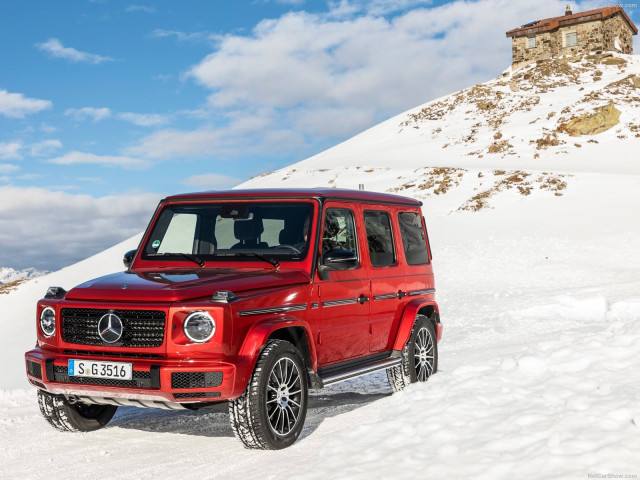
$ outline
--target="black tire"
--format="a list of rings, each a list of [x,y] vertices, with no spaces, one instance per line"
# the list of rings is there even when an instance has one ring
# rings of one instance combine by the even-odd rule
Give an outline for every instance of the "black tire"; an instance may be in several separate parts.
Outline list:
[[[103,428],[111,419],[117,410],[117,406],[107,405],[99,405],[87,404],[80,402],[70,403],[63,395],[53,395],[39,389],[37,393],[39,407],[44,418],[48,421],[50,425],[60,431],[69,432],[85,432],[94,431]]]
[[[304,363],[297,349],[289,342],[282,340],[269,340],[261,353],[245,392],[238,399],[229,402],[230,423],[235,436],[241,441],[246,448],[272,450],[285,448],[293,444],[301,433],[306,416],[308,396],[308,381]]]
[[[395,393],[402,390],[411,383],[427,381],[430,376],[437,372],[438,362],[438,349],[436,339],[436,335],[434,327],[430,320],[425,315],[417,315],[410,337],[406,344],[402,354],[402,364],[387,369],[387,375],[391,388]]]

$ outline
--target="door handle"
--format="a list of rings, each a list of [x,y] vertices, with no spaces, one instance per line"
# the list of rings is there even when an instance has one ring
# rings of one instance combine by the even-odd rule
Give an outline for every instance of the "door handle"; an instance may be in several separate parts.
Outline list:
[[[402,291],[403,290],[399,290],[396,295],[399,300],[407,295],[407,293]]]
[[[369,301],[369,297],[364,295],[365,294],[361,294],[359,298],[357,299],[360,304],[363,304]]]

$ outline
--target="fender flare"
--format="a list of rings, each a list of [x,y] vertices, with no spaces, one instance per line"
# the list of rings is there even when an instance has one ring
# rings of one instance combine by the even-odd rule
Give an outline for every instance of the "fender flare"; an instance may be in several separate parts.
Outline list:
[[[437,329],[440,324],[439,317],[439,309],[437,304],[434,300],[430,300],[425,298],[415,298],[408,302],[405,308],[397,333],[395,341],[393,345],[393,350],[399,351],[403,350],[411,334],[416,316],[423,307],[433,307],[435,319],[430,319],[436,322],[436,331],[441,333],[441,328]],[[441,339],[439,334],[437,340]]]
[[[311,367],[315,372],[317,369],[317,355],[310,326],[307,322],[296,317],[288,315],[280,315],[263,318],[260,322],[253,325],[247,333],[239,353],[240,356],[249,357],[253,357],[253,365],[263,348],[266,344],[269,337],[278,330],[294,327],[303,329],[309,352]],[[304,358],[304,352],[301,353]]]

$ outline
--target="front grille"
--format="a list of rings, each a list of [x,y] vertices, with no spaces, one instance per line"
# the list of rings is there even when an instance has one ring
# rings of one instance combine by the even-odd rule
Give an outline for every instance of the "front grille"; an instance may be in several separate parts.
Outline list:
[[[213,397],[218,397],[222,394],[219,392],[190,392],[188,393],[176,393],[173,395],[175,399],[200,398]]]
[[[173,372],[171,378],[171,388],[174,389],[210,388],[217,387],[222,384],[223,376],[222,372]]]
[[[97,309],[63,308],[61,311],[62,339],[68,343],[87,345],[146,348],[162,346],[164,337],[166,314],[162,311],[136,310],[117,310]],[[122,320],[123,330],[121,339],[114,343],[105,343],[98,334],[98,323],[101,317],[110,312],[115,314]]]
[[[151,388],[151,371],[137,371],[135,369],[132,373],[132,380],[124,380],[100,378],[93,378],[74,376],[68,376],[68,368],[65,366],[54,366],[54,381],[63,383],[67,383],[91,385],[110,386],[135,387],[140,388]]]
[[[27,361],[27,368],[29,375],[30,375],[39,379],[42,379],[42,368],[40,363],[35,362],[28,360]]]

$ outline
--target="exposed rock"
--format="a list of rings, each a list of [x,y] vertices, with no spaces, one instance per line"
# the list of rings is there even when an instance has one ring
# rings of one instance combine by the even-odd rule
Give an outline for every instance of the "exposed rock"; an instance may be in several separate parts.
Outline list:
[[[558,126],[558,131],[567,133],[571,136],[590,135],[601,133],[611,128],[619,123],[619,118],[621,113],[612,102],[604,107],[597,108],[592,114],[585,114],[573,119],[566,123]]]
[[[640,88],[640,78],[635,74],[631,74],[623,79],[609,84],[604,88],[613,88],[618,87],[631,86],[635,89]]]

